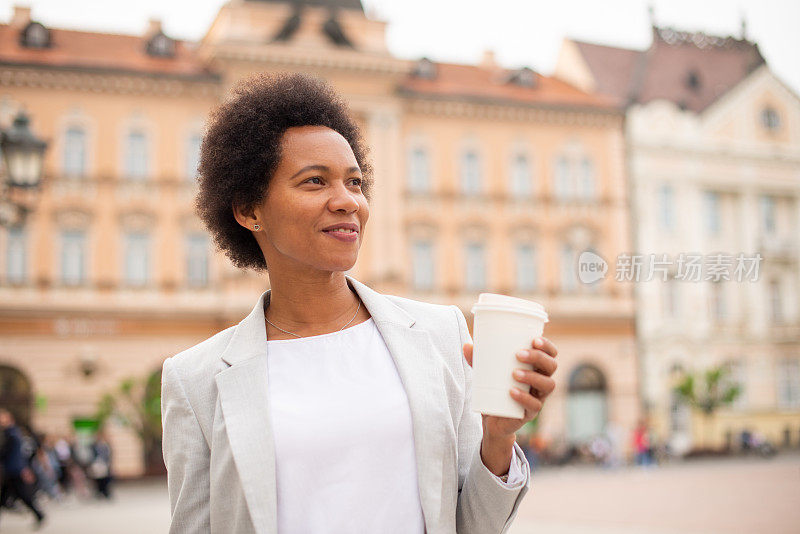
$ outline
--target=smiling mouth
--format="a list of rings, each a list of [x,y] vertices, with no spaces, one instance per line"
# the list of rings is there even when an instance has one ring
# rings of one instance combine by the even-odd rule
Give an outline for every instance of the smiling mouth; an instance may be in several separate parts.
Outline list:
[[[345,234],[343,235],[357,234],[358,232],[353,230],[341,229],[337,229],[333,230],[325,230],[324,232],[328,233]]]

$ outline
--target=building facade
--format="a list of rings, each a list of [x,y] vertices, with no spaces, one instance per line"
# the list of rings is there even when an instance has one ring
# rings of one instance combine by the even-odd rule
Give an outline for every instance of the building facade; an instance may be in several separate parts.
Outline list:
[[[480,65],[460,65],[395,58],[386,47],[384,22],[367,18],[358,0],[329,3],[233,0],[223,6],[200,43],[169,39],[154,20],[141,36],[114,35],[47,28],[32,20],[29,9],[17,8],[11,21],[0,27],[0,121],[4,126],[20,108],[29,112],[35,133],[50,142],[45,162],[45,182],[24,225],[0,230],[0,397],[40,431],[67,435],[79,420],[94,417],[100,399],[127,378],[157,377],[164,359],[241,320],[269,284],[268,277],[236,270],[211,244],[192,208],[199,149],[206,115],[238,80],[257,72],[302,71],[325,77],[347,99],[370,145],[376,180],[368,232],[352,275],[381,292],[433,302],[459,304],[471,324],[471,306],[480,292],[503,293],[540,301],[551,315],[544,333],[559,345],[558,387],[541,416],[541,429],[557,442],[581,444],[612,424],[628,430],[640,414],[631,286],[608,279],[583,285],[576,274],[579,253],[588,249],[608,258],[630,249],[624,150],[623,113],[614,101],[528,69],[503,69],[488,55]],[[111,419],[110,433],[119,475],[132,476],[160,469],[158,450],[145,450],[132,430]]]
[[[643,368],[643,398],[661,435],[667,436],[678,452],[693,446],[735,444],[742,430],[764,433],[775,445],[800,446],[800,186],[800,98],[771,72],[756,44],[741,37],[720,37],[653,26],[653,42],[647,51],[628,50],[568,40],[564,41],[556,74],[587,90],[613,96],[627,106],[626,142],[637,253],[657,269],[654,277],[636,284],[638,346]],[[721,363],[730,370],[730,380],[742,387],[741,395],[710,422],[691,412],[671,390],[683,370],[700,371]],[[691,262],[703,264],[698,276],[687,276]]]

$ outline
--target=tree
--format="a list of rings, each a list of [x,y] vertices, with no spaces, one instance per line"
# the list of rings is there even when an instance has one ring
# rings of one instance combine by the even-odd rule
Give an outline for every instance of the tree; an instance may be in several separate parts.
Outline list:
[[[99,401],[95,417],[101,427],[111,416],[123,425],[133,430],[141,441],[145,455],[145,462],[149,467],[161,460],[150,458],[155,455],[160,455],[162,430],[160,404],[160,372],[155,372],[145,378],[135,378],[131,377],[124,379],[114,391],[106,394]]]
[[[721,364],[696,373],[685,372],[674,389],[681,399],[695,409],[700,411],[704,415],[705,447],[709,446],[710,441],[708,434],[711,428],[711,421],[718,408],[729,405],[742,393],[741,385],[730,381],[728,377],[730,370],[729,365]]]

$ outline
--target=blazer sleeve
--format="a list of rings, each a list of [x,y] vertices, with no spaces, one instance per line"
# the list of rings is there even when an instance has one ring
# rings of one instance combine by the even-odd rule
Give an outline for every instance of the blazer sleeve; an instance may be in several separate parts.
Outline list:
[[[195,413],[189,402],[179,376],[175,371],[171,359],[167,359],[163,364],[161,405],[163,430],[162,437],[162,451],[168,474],[167,479],[171,510],[170,534],[210,533],[210,450]]]
[[[514,452],[516,459],[523,468],[524,483],[511,485],[505,484],[484,465],[480,455],[480,446],[483,434],[482,417],[480,413],[473,412],[471,404],[472,376],[472,368],[461,354],[461,360],[465,376],[464,391],[464,405],[458,429],[458,448],[459,492],[456,514],[456,529],[458,534],[498,534],[505,533],[512,523],[517,513],[520,503],[530,487],[530,467],[522,450],[515,441]],[[461,344],[472,342],[464,315],[458,307],[454,305],[454,312],[458,322]]]

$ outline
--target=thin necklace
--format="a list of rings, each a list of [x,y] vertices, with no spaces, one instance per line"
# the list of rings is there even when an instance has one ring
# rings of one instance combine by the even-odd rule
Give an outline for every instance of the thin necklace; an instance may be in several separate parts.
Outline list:
[[[303,337],[292,332],[282,329],[270,321],[265,317],[265,319],[268,323],[281,331],[295,336],[300,338]],[[347,327],[356,317],[358,312],[360,308],[361,302],[359,298],[359,303],[356,312],[351,320],[338,331],[340,331]]]

